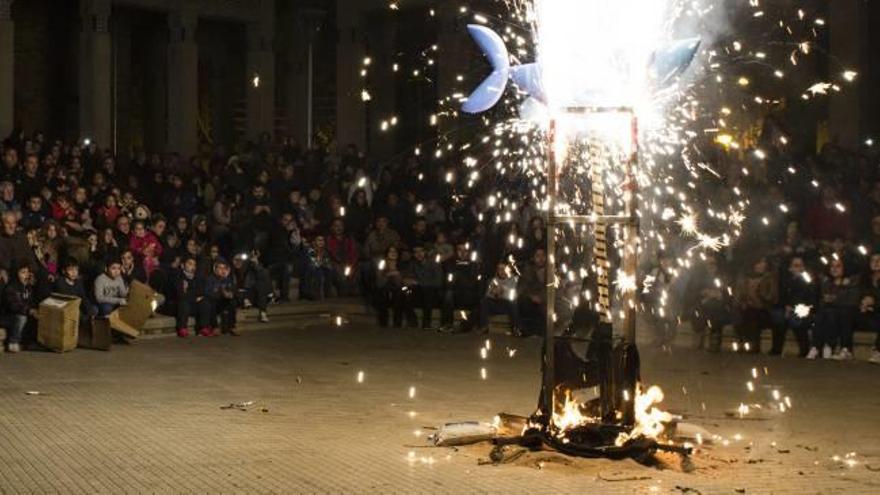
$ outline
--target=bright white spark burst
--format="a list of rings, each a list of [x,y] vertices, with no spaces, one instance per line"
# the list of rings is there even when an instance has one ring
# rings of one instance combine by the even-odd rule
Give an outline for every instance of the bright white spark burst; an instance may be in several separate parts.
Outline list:
[[[763,117],[787,98],[810,101],[833,97],[860,76],[855,68],[834,66],[829,80],[818,82],[812,74],[800,74],[806,59],[822,56],[817,40],[824,35],[825,20],[813,16],[810,9],[794,9],[752,0],[738,4],[737,12],[719,6],[715,0],[499,0],[509,11],[498,17],[463,6],[443,5],[430,10],[429,20],[436,23],[439,9],[452,9],[461,19],[493,27],[503,36],[515,64],[541,61],[551,107],[583,89],[581,80],[613,101],[623,101],[636,107],[640,118],[640,156],[637,177],[641,225],[640,253],[651,253],[658,248],[677,253],[676,271],[691,268],[711,252],[726,248],[742,234],[752,203],[746,183],[762,167],[774,166],[770,147],[758,148],[752,134]],[[519,117],[524,96],[510,89],[497,110],[474,121],[483,128],[475,138],[466,132],[445,132],[432,143],[420,143],[412,154],[429,166],[443,167],[446,182],[465,195],[474,190],[491,199],[491,211],[478,212],[487,223],[517,222],[527,200],[538,212],[547,210],[546,169],[547,129]],[[564,178],[575,192],[560,201],[558,214],[592,214],[589,179],[592,166],[601,161],[605,166],[606,214],[616,214],[622,209],[623,175],[620,171],[627,150],[598,148],[593,144],[559,138]],[[666,40],[700,35],[704,41],[691,70],[669,89],[657,93],[642,84],[643,59]],[[474,78],[458,76],[448,94],[440,95],[438,108],[429,118],[432,128],[456,129],[460,118],[459,105],[474,86]],[[571,253],[583,252],[584,236],[558,231],[557,243],[566,253],[567,270],[559,280],[584,280],[609,267],[594,266],[589,256],[575,257]],[[425,46],[419,64],[408,66],[401,56],[388,70],[398,76],[427,82],[437,53],[447,47]],[[629,274],[617,277],[618,289],[651,289]],[[597,119],[602,130],[628,138],[629,127]],[[618,230],[609,229],[609,250],[623,250]],[[378,93],[365,86],[361,96],[365,103],[378,98]],[[395,133],[396,129],[386,114],[376,126]],[[784,147],[800,144],[790,135],[777,138]],[[738,32],[763,33],[744,39],[733,38]],[[808,315],[811,307],[796,307],[797,316]],[[360,70],[378,71],[366,59]],[[585,289],[583,300],[592,303],[590,289]],[[398,11],[400,2],[391,2],[388,7]],[[467,153],[458,166],[450,162]],[[529,184],[524,192],[512,184]],[[647,304],[638,309],[653,311]],[[760,211],[758,219],[771,212]]]

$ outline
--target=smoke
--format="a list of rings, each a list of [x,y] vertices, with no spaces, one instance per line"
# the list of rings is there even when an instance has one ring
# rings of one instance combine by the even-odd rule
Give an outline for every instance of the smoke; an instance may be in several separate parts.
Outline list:
[[[671,16],[672,22],[671,29],[673,38],[679,39],[697,37],[701,39],[704,47],[712,47],[721,39],[725,37],[730,33],[732,28],[730,16],[730,12],[734,6],[733,0],[675,0]]]

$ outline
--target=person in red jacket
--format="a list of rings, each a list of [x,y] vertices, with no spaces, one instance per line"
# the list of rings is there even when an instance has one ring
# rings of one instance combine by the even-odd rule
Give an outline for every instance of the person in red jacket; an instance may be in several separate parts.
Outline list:
[[[851,215],[843,203],[839,201],[835,189],[831,186],[825,186],[822,190],[820,199],[809,206],[806,210],[803,224],[806,237],[822,241],[831,241],[838,238],[849,240],[853,238],[853,231]]]
[[[331,234],[327,239],[327,247],[328,253],[332,262],[332,267],[336,274],[336,279],[340,281],[341,291],[345,293],[340,295],[351,295],[355,286],[354,281],[359,279],[357,275],[358,267],[358,253],[356,244],[353,238],[345,233],[343,220],[339,217],[332,221],[331,230]]]
[[[157,258],[162,255],[163,249],[161,244],[153,232],[147,230],[143,221],[136,221],[132,232],[130,236],[129,245],[130,249],[137,255],[143,257],[147,249],[152,245],[152,250],[151,255]]]

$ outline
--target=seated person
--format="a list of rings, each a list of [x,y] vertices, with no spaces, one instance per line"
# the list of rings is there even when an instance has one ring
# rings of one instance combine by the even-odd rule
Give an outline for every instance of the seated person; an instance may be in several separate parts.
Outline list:
[[[782,355],[787,332],[790,328],[795,336],[798,344],[800,357],[805,357],[808,353],[810,348],[809,333],[813,323],[812,315],[799,315],[797,310],[799,306],[809,308],[811,313],[818,303],[818,293],[817,286],[807,281],[804,276],[805,264],[802,256],[793,256],[789,261],[788,270],[782,275],[780,283],[779,306],[773,310],[774,322],[772,346],[770,354],[775,355]]]
[[[413,258],[405,271],[404,283],[412,292],[412,302],[415,307],[421,307],[422,317],[421,325],[423,329],[432,328],[432,315],[434,308],[439,307],[441,299],[441,290],[443,282],[442,270],[438,262],[428,258],[428,253],[424,246],[418,245],[413,248]]]
[[[148,283],[148,278],[142,261],[139,262],[134,252],[130,249],[123,249],[120,256],[120,273],[127,286],[131,286],[132,282],[137,281],[146,284]]]
[[[400,267],[399,253],[396,247],[388,247],[385,259],[380,261],[377,271],[375,301],[379,325],[384,328],[389,325],[389,313],[391,313],[394,327],[401,327],[403,323],[403,317],[406,312],[409,327],[416,326],[415,317],[409,298],[410,293],[404,286],[402,273]]]
[[[95,279],[94,286],[95,301],[98,306],[98,314],[101,316],[107,316],[118,308],[127,304],[129,289],[121,274],[122,266],[122,261],[115,259],[108,261],[104,272]]]
[[[538,248],[532,256],[532,263],[526,265],[519,280],[518,287],[518,302],[521,320],[524,325],[528,324],[528,328],[522,329],[533,334],[540,334],[544,332],[545,323],[546,287],[546,250]]]
[[[207,326],[202,328],[199,334],[206,337],[220,335],[221,331],[238,337],[240,333],[236,326],[236,284],[229,265],[224,259],[218,258],[214,263],[212,272],[208,277],[205,284],[205,296],[201,303],[206,306],[202,309],[208,317]]]
[[[447,263],[446,271],[447,275],[444,289],[443,306],[441,316],[441,324],[446,331],[453,331],[455,309],[463,312],[464,321],[458,330],[467,332],[472,329],[476,312],[480,302],[479,291],[479,268],[478,263],[471,261],[471,256],[467,243],[461,242],[456,245],[455,252],[455,258]]]
[[[483,334],[488,332],[489,318],[494,315],[506,315],[510,318],[511,332],[516,335],[519,331],[519,318],[518,307],[515,301],[518,277],[511,274],[511,270],[507,263],[499,262],[496,266],[496,273],[490,282],[485,295],[481,301],[481,306],[479,326]]]
[[[326,246],[326,240],[324,236],[318,235],[313,238],[311,247],[307,250],[305,276],[303,282],[304,287],[303,295],[312,300],[321,300],[328,296],[337,295],[341,292],[342,277],[334,268],[334,262],[329,251]]]
[[[188,256],[182,263],[176,278],[174,300],[176,304],[176,327],[178,337],[185,338],[189,336],[189,317],[196,316],[196,328],[204,329],[209,327],[209,305],[203,304],[205,287],[205,281],[198,273],[196,260]]]
[[[10,333],[7,337],[8,349],[10,353],[20,352],[25,330],[34,326],[38,317],[37,304],[34,289],[34,278],[30,268],[27,264],[15,265],[11,271],[13,277],[3,290],[2,305],[3,309],[1,322]]]
[[[723,328],[733,322],[730,306],[730,296],[726,290],[724,280],[719,268],[717,258],[709,256],[705,264],[705,272],[702,276],[692,277],[689,289],[689,299],[695,302],[692,322],[694,343],[694,347],[699,350],[704,348],[711,352],[721,352]]]
[[[875,364],[880,364],[880,253],[876,253],[871,256],[870,263],[870,271],[865,280],[862,287],[858,321],[859,325],[859,329],[872,331],[876,333],[876,338],[874,348],[868,362]]]
[[[80,328],[89,323],[90,319],[98,314],[98,308],[87,295],[84,283],[79,271],[79,262],[74,258],[70,258],[62,264],[60,275],[56,280],[53,287],[53,292],[68,296],[80,298]]]
[[[237,303],[246,308],[254,306],[259,310],[259,321],[265,323],[269,321],[267,311],[270,296],[272,292],[272,284],[271,277],[267,269],[262,266],[257,259],[252,259],[255,255],[249,256],[241,253],[233,258],[234,277],[236,282]]]

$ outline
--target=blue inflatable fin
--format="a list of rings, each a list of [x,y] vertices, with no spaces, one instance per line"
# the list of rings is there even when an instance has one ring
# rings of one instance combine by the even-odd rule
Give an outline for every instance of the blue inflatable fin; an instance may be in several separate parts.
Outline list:
[[[462,106],[464,112],[474,114],[481,113],[493,107],[502,97],[510,77],[509,55],[503,40],[498,34],[486,27],[479,25],[469,25],[468,30],[471,36],[492,65],[493,71],[468,98]]]
[[[650,73],[656,84],[660,87],[668,85],[675,80],[675,78],[685,72],[693,61],[701,43],[700,38],[691,38],[687,39],[674,41],[653,53],[650,68]]]
[[[511,78],[517,86],[531,97],[545,104],[547,103],[544,88],[542,82],[542,74],[541,67],[535,63],[512,67],[511,70]]]

